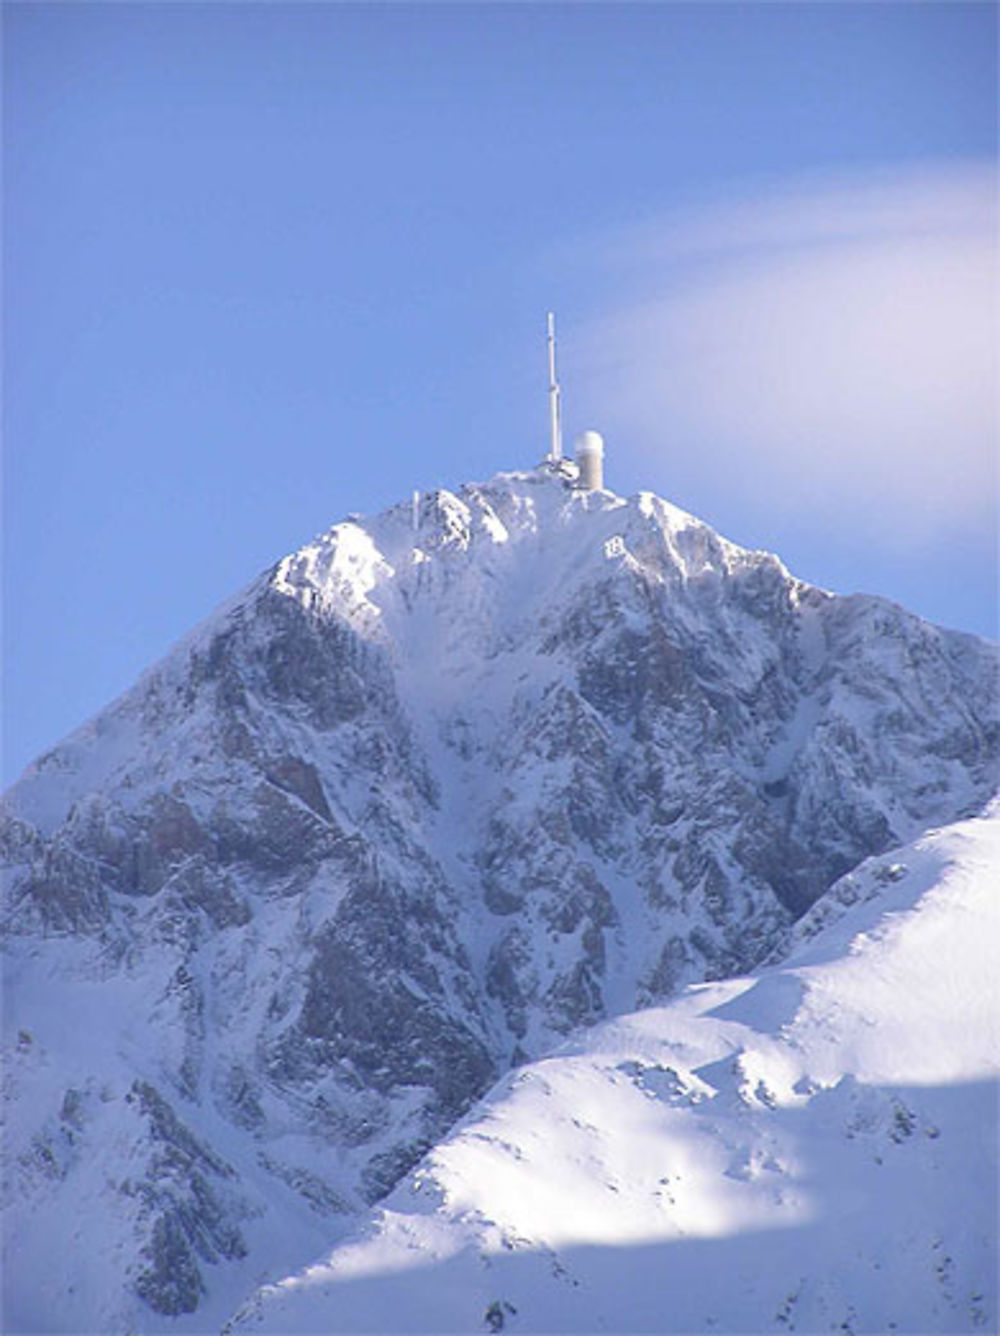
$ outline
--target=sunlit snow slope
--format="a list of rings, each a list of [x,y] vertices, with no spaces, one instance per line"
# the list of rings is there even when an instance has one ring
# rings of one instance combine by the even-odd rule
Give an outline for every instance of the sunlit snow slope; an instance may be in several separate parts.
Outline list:
[[[871,859],[835,887],[797,928],[798,945],[787,962],[749,977],[690,987],[670,1004],[601,1024],[547,1058],[508,1076],[385,1202],[360,1234],[314,1266],[262,1291],[233,1324],[238,1333],[371,1332],[811,1332],[996,1331],[998,989],[996,868],[1000,865],[1000,807],[988,815],[931,833],[888,858]]]

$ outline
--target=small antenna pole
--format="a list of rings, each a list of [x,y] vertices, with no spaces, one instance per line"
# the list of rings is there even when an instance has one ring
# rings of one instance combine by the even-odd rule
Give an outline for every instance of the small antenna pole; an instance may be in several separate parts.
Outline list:
[[[547,339],[548,355],[550,423],[550,449],[548,458],[550,463],[558,463],[562,457],[560,402],[560,391],[556,376],[555,349],[555,324],[554,313],[549,312],[547,317],[548,327]]]

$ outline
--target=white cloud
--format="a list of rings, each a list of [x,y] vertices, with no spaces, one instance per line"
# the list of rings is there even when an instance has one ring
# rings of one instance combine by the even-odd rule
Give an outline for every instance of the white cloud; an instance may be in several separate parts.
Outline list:
[[[613,424],[618,446],[682,475],[695,490],[710,474],[716,485],[767,501],[770,510],[849,507],[859,527],[904,541],[970,523],[990,523],[996,502],[997,432],[997,179],[994,167],[971,165],[812,182],[637,228],[602,245],[601,261],[627,288],[619,309],[590,323],[578,352],[587,374],[586,402]]]

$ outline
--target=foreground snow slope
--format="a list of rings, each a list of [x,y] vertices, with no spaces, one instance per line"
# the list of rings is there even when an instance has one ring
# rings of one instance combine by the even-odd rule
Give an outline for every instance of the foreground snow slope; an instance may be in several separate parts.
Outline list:
[[[522,1332],[996,1331],[998,994],[996,869],[1000,864],[1000,807],[986,815],[930,834],[888,858],[872,859],[838,884],[797,927],[797,948],[786,963],[752,976],[690,987],[671,1004],[600,1024],[550,1057],[511,1073],[384,1203],[361,1233],[317,1264],[261,1291],[230,1328],[238,1333],[461,1332],[500,1328]]]

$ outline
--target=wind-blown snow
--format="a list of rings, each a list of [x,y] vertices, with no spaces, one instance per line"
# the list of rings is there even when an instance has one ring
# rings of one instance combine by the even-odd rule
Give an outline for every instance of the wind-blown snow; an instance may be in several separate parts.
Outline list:
[[[383,1204],[362,1232],[323,1260],[262,1291],[230,1328],[236,1333],[469,1332],[499,1324],[514,1332],[994,1331],[996,1318],[998,994],[996,869],[1000,864],[1000,807],[989,815],[928,834],[889,860],[871,860],[821,902],[788,961],[756,976],[690,987],[670,1005],[612,1020],[505,1079]]]

